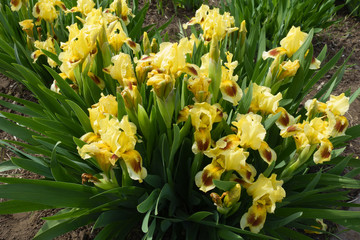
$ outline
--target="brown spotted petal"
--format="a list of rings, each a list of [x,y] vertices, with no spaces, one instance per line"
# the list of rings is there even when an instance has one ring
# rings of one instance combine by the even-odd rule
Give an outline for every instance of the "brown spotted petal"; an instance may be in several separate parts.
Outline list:
[[[292,125],[288,127],[281,130],[280,135],[284,138],[286,138],[292,136],[296,134],[301,133],[304,131],[302,127],[298,124],[293,124],[295,125]]]
[[[281,56],[286,54],[286,49],[282,48],[283,47],[279,47],[272,49],[267,52],[264,51],[262,54],[262,57],[265,61],[268,58],[273,58],[274,60],[277,56]]]
[[[220,88],[222,95],[223,99],[232,103],[234,105],[232,106],[237,106],[243,95],[241,88],[238,85],[235,81],[229,80],[223,80],[221,83]]]
[[[132,49],[134,53],[138,53],[140,50],[140,45],[136,43],[129,38],[127,39],[126,40],[126,44]]]
[[[245,181],[237,176],[238,175],[233,174],[232,175],[229,180],[232,181],[239,183],[240,185],[246,189],[248,189],[252,184]]]
[[[125,163],[127,167],[128,172],[131,179],[135,180],[139,180],[140,184],[142,182],[145,177],[146,179],[147,174],[147,170],[142,165],[142,158],[139,152],[135,150],[130,150],[121,155],[121,156]]]
[[[314,57],[312,57],[312,60],[310,64],[309,69],[315,70],[320,68],[321,63],[322,62]]]
[[[263,228],[266,218],[267,213],[264,201],[260,200],[255,202],[254,202],[252,206],[249,208],[248,212],[243,215],[241,219],[240,224],[241,228],[244,229],[249,226],[251,232],[255,233],[259,233],[262,228]]]
[[[274,150],[270,148],[268,144],[266,142],[262,142],[259,150],[258,150],[261,157],[266,163],[270,165],[273,161],[276,161],[277,157],[277,156]]]
[[[243,165],[239,171],[237,171],[245,182],[250,184],[254,182],[254,178],[255,178],[257,172],[256,170],[251,164],[245,163],[245,165]]]
[[[187,63],[183,70],[186,74],[188,74],[192,76],[198,76],[200,72],[200,68],[196,65],[195,64],[191,64]]]
[[[349,123],[346,117],[344,116],[336,116],[328,114],[327,113],[329,120],[329,131],[331,136],[334,137],[340,136],[345,134],[345,132],[347,129],[349,125]]]
[[[321,142],[319,149],[314,153],[313,159],[316,164],[320,164],[324,162],[332,160],[331,159],[331,152],[333,148],[333,146],[331,142],[327,139],[326,139],[322,141]]]
[[[35,60],[33,61],[36,62],[39,57],[39,56],[43,55],[42,51],[41,50],[37,50],[35,51],[31,54],[31,58]]]
[[[92,72],[88,72],[88,75],[93,82],[102,90],[105,88],[105,84],[104,80],[99,77],[93,73]]]
[[[200,128],[200,129],[195,131],[194,134],[194,143],[192,147],[192,151],[196,154],[200,152],[203,152],[209,150],[211,142],[211,138],[210,129],[204,128]]]
[[[215,147],[203,153],[208,157],[211,158],[216,157],[223,153],[225,151],[229,150],[233,150],[237,148],[240,144],[240,140],[237,135],[233,134],[230,134],[218,140]]]
[[[19,11],[22,5],[22,1],[20,0],[11,0],[10,3],[12,12],[13,11]]]
[[[210,165],[209,163],[203,170],[203,171],[198,172],[195,177],[195,182],[201,191],[206,192],[215,188],[215,186],[213,183],[213,179],[219,180],[223,172],[225,171],[217,161],[215,158]]]
[[[281,114],[276,122],[276,124],[280,130],[281,130],[290,126],[291,125],[295,124],[295,120],[293,116],[288,113],[283,107],[279,107],[276,111],[276,113],[278,113],[280,112]]]

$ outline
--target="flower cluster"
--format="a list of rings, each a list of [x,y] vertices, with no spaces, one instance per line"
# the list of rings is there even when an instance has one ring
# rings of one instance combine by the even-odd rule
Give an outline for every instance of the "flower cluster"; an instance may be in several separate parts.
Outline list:
[[[293,26],[288,33],[287,36],[280,41],[281,46],[262,53],[262,58],[265,60],[269,58],[273,58],[274,60],[270,67],[267,78],[267,85],[270,86],[276,82],[283,80],[286,78],[295,76],[296,73],[300,66],[300,63],[298,59],[294,60],[290,59],[288,61],[284,61],[284,56],[290,58],[296,53],[306,40],[308,36],[308,34],[301,31],[299,27],[295,27]],[[321,62],[313,56],[309,68],[312,69],[319,69]],[[308,51],[304,54],[307,55]]]
[[[307,110],[307,119],[301,123],[295,123],[291,121],[286,125],[277,124],[281,130],[281,136],[285,138],[288,137],[293,136],[296,144],[296,148],[298,152],[308,152],[313,146],[317,147],[320,146],[313,156],[313,160],[317,164],[331,160],[331,152],[333,148],[332,144],[329,138],[344,135],[345,132],[349,124],[348,121],[344,115],[349,109],[349,98],[342,94],[338,96],[331,95],[330,100],[325,103],[320,102],[316,99],[309,100],[305,103],[305,107]]]
[[[203,30],[203,35],[202,37],[205,43],[209,43],[213,39],[219,40],[224,39],[226,35],[238,30],[238,28],[234,26],[234,17],[230,16],[230,13],[226,12],[222,15],[219,12],[219,8],[210,9],[208,5],[203,5],[195,12],[195,17],[191,18],[189,22],[183,25],[184,29],[192,25],[199,24]]]
[[[94,0],[80,0],[68,11],[62,2],[54,0],[39,0],[34,6],[33,15],[37,20],[27,19],[19,23],[27,38],[27,43],[35,63],[42,54],[47,56],[48,64],[54,69],[47,69],[55,79],[50,89],[31,86],[35,91],[48,90],[40,102],[46,105],[47,96],[55,98],[44,109],[62,105],[57,114],[49,114],[50,120],[43,123],[69,118],[76,126],[83,125],[74,138],[71,131],[67,146],[77,145],[78,154],[85,161],[80,164],[90,164],[87,168],[80,167],[83,184],[92,183],[97,187],[106,190],[114,188],[119,189],[99,194],[114,201],[109,204],[109,213],[114,209],[119,211],[119,197],[129,209],[137,205],[137,213],[146,213],[143,224],[145,230],[147,221],[155,215],[165,219],[190,214],[196,209],[212,211],[215,204],[222,222],[228,224],[230,219],[236,219],[237,228],[248,229],[253,233],[266,232],[266,219],[282,217],[274,212],[285,205],[277,204],[296,192],[286,191],[287,183],[306,167],[331,161],[333,149],[337,147],[334,137],[343,136],[349,125],[345,113],[349,110],[350,98],[342,94],[335,96],[327,93],[319,99],[308,100],[300,110],[302,94],[310,89],[312,80],[304,80],[309,86],[298,86],[299,94],[292,96],[293,90],[291,85],[303,76],[310,77],[320,66],[320,61],[311,55],[311,33],[302,32],[299,27],[292,27],[285,38],[280,41],[280,46],[255,56],[257,44],[248,39],[245,20],[236,28],[234,18],[227,12],[221,13],[219,9],[203,5],[183,28],[198,24],[201,28],[200,34],[182,38],[177,42],[161,42],[160,35],[153,35],[153,31],[143,34],[142,44],[136,43],[134,33],[144,31],[140,25],[129,22],[134,16],[126,0],[118,0],[102,4],[103,8],[96,8]],[[62,17],[73,17],[62,40],[58,41],[55,29]],[[27,8],[28,1],[11,1],[12,9]],[[262,43],[267,42],[260,30],[249,35],[262,37]],[[181,222],[193,220],[199,216],[195,214]],[[43,26],[48,28],[46,34],[41,36]],[[179,196],[187,200],[180,204],[177,200]],[[149,228],[155,229],[156,218]],[[89,119],[84,116],[88,107]],[[272,58],[272,64],[263,61]],[[136,30],[129,30],[135,24]],[[59,7],[63,11],[59,17]]]
[[[142,165],[142,158],[139,152],[134,149],[137,141],[136,134],[136,125],[128,121],[128,116],[124,116],[120,121],[117,119],[118,107],[115,97],[109,95],[101,97],[98,104],[93,105],[89,112],[90,121],[93,131],[85,134],[81,138],[86,144],[78,149],[80,156],[85,159],[93,157],[95,158],[99,166],[105,173],[109,172],[111,167],[114,166],[119,159],[125,162],[129,174],[132,179],[142,181],[147,175],[147,170]]]

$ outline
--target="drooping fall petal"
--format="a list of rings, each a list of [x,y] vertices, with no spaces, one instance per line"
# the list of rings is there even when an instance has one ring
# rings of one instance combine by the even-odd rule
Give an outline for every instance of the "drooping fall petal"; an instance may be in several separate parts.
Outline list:
[[[218,160],[214,159],[211,164],[209,164],[201,171],[196,174],[195,178],[195,182],[201,191],[206,192],[215,188],[215,186],[213,183],[213,179],[219,180],[223,172],[225,171],[217,161]]]
[[[147,170],[142,165],[142,158],[139,152],[135,150],[130,150],[120,155],[122,156],[121,157],[124,161],[127,167],[128,172],[131,179],[136,180],[138,180],[140,183],[146,178],[147,174]]]

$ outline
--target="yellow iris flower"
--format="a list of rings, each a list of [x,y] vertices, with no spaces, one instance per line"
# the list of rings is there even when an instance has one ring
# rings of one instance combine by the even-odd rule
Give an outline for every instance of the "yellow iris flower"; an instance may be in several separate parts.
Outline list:
[[[280,93],[279,93],[275,95],[271,94],[271,89],[267,87],[258,85],[255,83],[253,83],[253,91],[251,103],[250,107],[251,111],[255,113],[259,111],[263,113],[276,113],[279,103],[279,102],[282,98],[282,94]]]
[[[223,115],[223,114],[220,106],[216,104],[214,105],[210,105],[210,104],[206,102],[201,102],[203,103],[195,103],[194,105],[189,111],[191,118],[192,124],[195,128],[197,130],[204,128],[211,130],[212,128],[213,123],[222,121]]]
[[[130,22],[128,16],[133,16],[131,8],[128,7],[127,2],[126,0],[115,0],[110,4],[110,8],[109,10],[116,13],[124,22],[127,26]]]
[[[72,8],[68,11],[66,12],[79,12],[86,16],[86,15],[92,11],[95,5],[95,3],[91,0],[78,0],[77,2],[77,6]]]
[[[159,98],[163,99],[167,98],[174,88],[175,84],[175,80],[171,75],[164,73],[159,73],[158,70],[153,70],[148,74],[149,78],[147,81],[147,85],[153,87],[153,90]]]
[[[287,77],[292,77],[296,75],[298,68],[299,70],[300,64],[299,60],[295,60],[293,63],[291,60],[287,60],[289,61],[283,62],[280,65],[280,70],[278,74],[278,80],[281,80],[286,78]]]
[[[226,35],[238,30],[238,28],[233,26],[235,22],[234,17],[230,16],[230,13],[226,12],[222,15],[219,13],[219,9],[217,8],[210,10],[209,6],[203,5],[195,12],[195,17],[191,18],[189,22],[183,25],[183,29],[187,29],[188,26],[196,24],[200,24],[200,25],[203,30],[203,38],[206,44],[213,39],[219,40],[224,39]]]
[[[18,11],[20,10],[22,6],[26,6],[28,4],[28,0],[11,0],[10,3],[12,12],[13,11]]]
[[[238,114],[236,121],[232,122],[232,123],[236,128],[237,126],[237,136],[239,137],[240,141],[240,145],[245,148],[251,148],[254,150],[258,150],[260,147],[264,139],[266,134],[266,130],[265,129],[261,123],[262,117],[258,115],[251,112],[249,113],[244,115]]]
[[[83,135],[80,139],[87,143],[83,147],[78,149],[80,156],[85,159],[92,157],[96,159],[100,167],[104,172],[108,172],[111,166],[114,166],[119,159],[122,159],[126,165],[131,179],[141,182],[146,177],[147,173],[146,169],[142,165],[142,159],[140,153],[134,149],[137,142],[136,133],[136,125],[128,121],[128,116],[124,116],[120,122],[117,118],[117,108],[118,106],[114,96],[108,95],[110,96],[102,96],[97,104],[93,105],[93,108],[89,109],[90,122],[94,132]]]
[[[201,171],[196,174],[195,178],[195,182],[201,191],[206,192],[211,190],[215,188],[215,186],[213,182],[214,179],[219,180],[222,174],[225,170],[218,162],[217,159],[213,159],[211,164],[209,164]]]
[[[326,103],[330,111],[336,115],[343,115],[348,111],[349,107],[349,97],[346,97],[344,93],[341,94],[337,96],[333,95],[330,95],[330,99]]]
[[[112,57],[110,61],[114,64],[109,66],[104,69],[105,72],[111,75],[112,78],[117,80],[122,87],[128,86],[129,84],[136,85],[137,85],[137,81],[136,81],[134,69],[132,64],[130,55],[123,53],[120,52],[119,54]]]
[[[61,8],[61,9],[65,11],[67,10],[65,5],[63,2],[56,0],[40,0],[34,5],[33,9],[33,13],[32,11],[34,17],[39,19],[40,20],[42,19],[50,23],[52,23],[58,17],[58,13],[56,10],[55,6],[57,6]]]
[[[244,228],[249,227],[251,232],[257,233],[261,232],[260,231],[263,227],[266,220],[267,213],[266,210],[265,206],[265,202],[264,200],[261,200],[254,202],[252,206],[248,209],[248,212],[243,215],[240,221],[240,225],[243,230]]]
[[[266,178],[263,174],[260,174],[257,180],[251,186],[247,188],[247,194],[253,197],[253,205],[249,208],[248,212],[243,215],[241,219],[240,224],[242,229],[249,227],[251,232],[258,233],[262,229],[265,222],[267,213],[274,213],[276,206],[276,202],[281,202],[286,195],[285,191],[282,187],[283,181],[276,181],[276,174],[272,174],[270,178]]]
[[[48,37],[48,39],[44,41],[38,41],[38,40],[34,42],[34,46],[37,50],[32,53],[31,56],[34,60],[34,62],[36,62],[40,55],[45,55],[41,50],[43,49],[50,52],[54,54],[56,54],[54,43],[54,39],[52,37]],[[48,63],[51,67],[55,68],[57,65],[55,61],[48,57],[47,59]]]
[[[19,23],[19,24],[21,27],[23,31],[25,31],[28,36],[32,37],[33,35],[33,30],[34,24],[32,19],[28,19],[24,20],[20,22]]]

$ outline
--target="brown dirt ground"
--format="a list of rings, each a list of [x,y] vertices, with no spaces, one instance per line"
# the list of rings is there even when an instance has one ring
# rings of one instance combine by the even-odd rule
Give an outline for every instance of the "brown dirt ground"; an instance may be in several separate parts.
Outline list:
[[[335,91],[337,95],[351,88],[352,94],[360,85],[360,20],[355,18],[346,16],[346,12],[340,12],[337,17],[341,21],[320,33],[313,39],[314,49],[321,49],[327,43],[329,59],[344,46],[345,50],[341,60],[344,61],[352,52],[352,55],[348,63],[349,66],[344,75],[343,80]],[[20,240],[31,239],[41,227],[44,222],[41,218],[55,214],[58,210],[46,210],[34,212],[13,214],[11,215],[0,215],[0,240]],[[0,92],[23,98],[29,100],[35,100],[27,90],[20,84],[12,80],[0,75]],[[164,15],[160,16],[155,4],[152,2],[147,15],[146,23],[156,23],[159,27],[175,14],[172,4],[167,4],[164,7]],[[175,16],[173,21],[166,30],[167,31],[171,41],[175,41],[177,38],[179,22],[184,23],[194,14],[194,12],[178,9],[178,16]],[[66,234],[57,238],[58,240],[94,239],[95,234],[91,232],[91,225]],[[346,116],[348,118],[351,126],[359,124],[360,112],[360,99],[356,99]],[[37,178],[41,177],[20,169],[3,173],[0,176],[14,176],[22,178]],[[356,156],[360,156],[360,139],[350,141],[346,154],[352,153]],[[0,156],[0,162],[9,159],[14,155],[9,151],[5,149],[1,149]],[[13,139],[15,138],[4,132],[0,131],[0,139]],[[331,72],[315,88],[320,89],[325,82],[331,78]],[[134,231],[129,239],[141,239],[141,233]],[[10,111],[5,109],[0,106],[0,111]],[[357,196],[358,192],[355,193],[353,197]],[[212,3],[217,1],[209,1]]]

